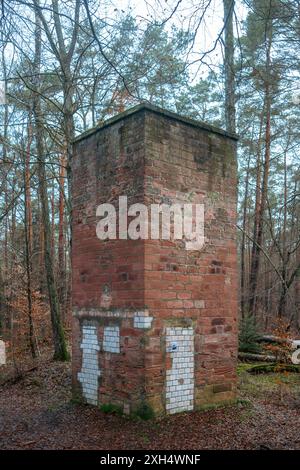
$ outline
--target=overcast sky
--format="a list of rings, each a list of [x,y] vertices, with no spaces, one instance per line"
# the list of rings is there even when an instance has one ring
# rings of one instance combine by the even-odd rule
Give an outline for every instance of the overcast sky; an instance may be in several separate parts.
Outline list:
[[[170,17],[175,8],[176,10],[167,23],[169,29],[173,23],[178,27],[182,26],[185,29],[189,29],[193,32],[197,30],[197,33],[193,50],[189,62],[196,61],[202,54],[214,48],[217,39],[223,27],[223,0],[128,0],[114,0],[112,3],[111,11],[127,11],[130,7],[133,14],[141,24],[156,21],[160,22]],[[219,45],[205,58],[205,62],[212,67],[218,66],[222,61],[222,51]],[[241,21],[245,18],[246,10],[241,0],[236,0],[236,10],[238,14],[239,23],[235,25],[235,33],[236,37],[240,33]],[[197,61],[191,68],[191,78],[198,78],[207,74],[209,68],[203,65],[199,68]],[[199,21],[203,14],[203,20]]]

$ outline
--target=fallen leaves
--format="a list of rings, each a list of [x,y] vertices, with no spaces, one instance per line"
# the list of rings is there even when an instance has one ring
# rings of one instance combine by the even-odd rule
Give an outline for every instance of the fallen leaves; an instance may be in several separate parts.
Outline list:
[[[97,449],[101,450],[118,449],[263,449],[300,449],[299,431],[300,423],[300,404],[293,399],[279,400],[279,394],[253,393],[261,377],[250,377],[251,384],[243,385],[240,392],[244,399],[236,406],[202,412],[196,412],[172,416],[152,421],[139,421],[117,415],[105,414],[95,407],[75,404],[71,402],[71,381],[70,364],[53,362],[48,355],[42,357],[32,370],[15,383],[8,382],[0,386],[0,449]],[[295,377],[294,388],[300,392],[299,383]],[[264,386],[268,386],[268,381],[264,380]]]

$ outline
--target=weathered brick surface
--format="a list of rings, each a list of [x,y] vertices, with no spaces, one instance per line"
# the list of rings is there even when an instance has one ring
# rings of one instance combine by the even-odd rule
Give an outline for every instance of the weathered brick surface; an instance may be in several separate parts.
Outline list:
[[[196,408],[204,405],[234,399],[236,383],[235,369],[237,345],[237,263],[235,222],[236,214],[236,176],[235,139],[152,108],[142,106],[133,112],[122,115],[105,126],[79,139],[76,144],[73,166],[73,233],[72,252],[73,274],[73,384],[76,394],[83,392],[77,377],[82,365],[82,327],[88,324],[96,325],[100,346],[98,403],[114,403],[132,411],[146,401],[158,414],[177,408],[166,406],[171,397],[167,377],[173,363],[172,353],[167,351],[167,331],[193,331],[194,362],[193,367],[193,387],[192,407]],[[191,202],[205,204],[205,246],[199,251],[186,251],[183,240],[118,240],[100,241],[96,236],[96,207],[102,203],[111,202],[117,205],[118,196],[128,195],[128,202],[157,203]],[[119,329],[119,353],[105,351],[103,344],[105,328]],[[183,378],[178,375],[178,390],[184,389]]]

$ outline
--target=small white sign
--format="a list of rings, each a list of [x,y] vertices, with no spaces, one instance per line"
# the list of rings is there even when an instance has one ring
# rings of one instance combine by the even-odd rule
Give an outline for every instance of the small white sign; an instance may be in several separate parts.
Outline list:
[[[5,82],[0,80],[0,105],[5,105],[6,101],[5,92]]]
[[[6,351],[5,342],[1,340],[0,341],[0,365],[5,365],[6,363]]]

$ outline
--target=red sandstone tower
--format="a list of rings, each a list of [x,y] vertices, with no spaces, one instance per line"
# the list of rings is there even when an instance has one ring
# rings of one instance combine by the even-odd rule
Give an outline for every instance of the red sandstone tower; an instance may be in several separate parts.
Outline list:
[[[83,400],[94,405],[112,404],[119,407],[126,413],[172,413],[197,409],[202,406],[229,401],[235,398],[237,341],[237,289],[236,214],[236,136],[210,126],[149,105],[140,105],[107,121],[103,125],[76,138],[73,166],[73,229],[72,252],[73,282],[73,392]],[[156,204],[192,203],[204,205],[204,225],[205,245],[199,250],[187,250],[184,240],[150,239],[133,240],[129,239],[101,240],[95,235],[98,218],[95,211],[100,204],[112,203],[118,211],[119,196],[128,196],[128,206],[135,203]]]

